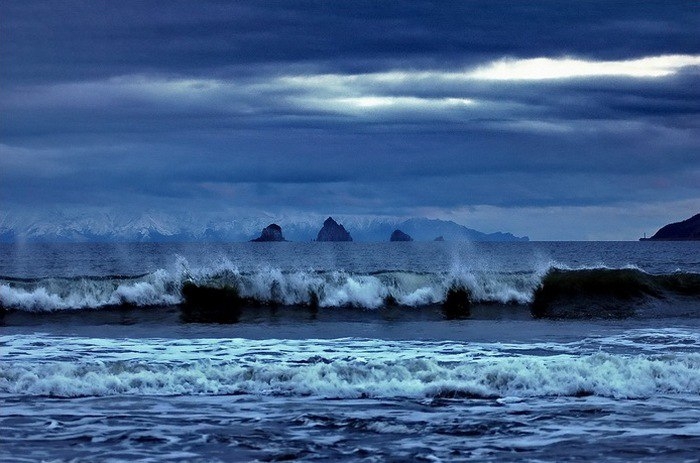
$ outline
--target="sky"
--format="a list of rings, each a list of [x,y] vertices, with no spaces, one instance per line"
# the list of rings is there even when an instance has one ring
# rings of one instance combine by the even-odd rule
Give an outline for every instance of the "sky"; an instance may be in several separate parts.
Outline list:
[[[485,232],[506,231],[540,240],[635,239],[700,212],[700,10],[696,1],[458,1],[60,1],[3,0],[0,4],[0,204],[4,214],[88,214],[108,211],[157,212],[180,216],[274,216],[335,215],[366,217],[424,217],[451,220]]]

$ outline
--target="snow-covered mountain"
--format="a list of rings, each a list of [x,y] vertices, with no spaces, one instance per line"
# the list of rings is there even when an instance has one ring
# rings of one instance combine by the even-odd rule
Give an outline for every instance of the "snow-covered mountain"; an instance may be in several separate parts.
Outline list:
[[[247,241],[258,236],[263,228],[273,222],[281,225],[286,240],[303,242],[314,240],[326,216],[306,215],[302,217],[264,215],[256,217],[240,217],[236,218],[179,216],[156,212],[136,215],[119,215],[111,213],[95,213],[71,215],[60,213],[45,214],[40,216],[0,214],[0,242],[10,243],[17,242],[226,242]],[[421,218],[408,219],[385,217],[335,216],[336,220],[344,225],[355,241],[366,242],[388,241],[392,231],[398,228],[412,236],[417,241],[431,241],[440,236],[449,241],[527,241],[528,237],[517,237],[509,233],[483,233],[449,221]]]

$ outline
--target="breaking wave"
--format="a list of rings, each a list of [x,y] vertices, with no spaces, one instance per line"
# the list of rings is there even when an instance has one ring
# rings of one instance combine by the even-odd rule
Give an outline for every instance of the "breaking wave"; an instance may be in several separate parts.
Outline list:
[[[159,270],[150,274],[133,276],[84,277],[29,279],[23,279],[0,277],[0,308],[37,312],[44,312],[75,309],[93,309],[97,308],[127,306],[140,307],[170,305],[181,303],[180,289],[181,283],[177,277],[163,270]]]
[[[190,284],[206,288],[225,288],[235,292],[236,296],[250,302],[291,306],[317,303],[319,307],[336,307],[349,306],[373,309],[383,306],[388,299],[399,305],[413,307],[441,303],[451,287],[466,287],[474,300],[526,304],[541,277],[533,272],[500,273],[490,272],[475,273],[469,272],[423,273],[403,271],[384,271],[361,274],[342,271],[322,271],[306,270],[286,271],[276,268],[266,268],[251,272],[241,272],[234,268],[214,269],[192,269],[182,266],[172,271],[160,270],[146,275],[130,276],[24,279],[0,277],[0,306],[10,309],[36,312],[122,306],[149,307],[184,303],[183,286]]]
[[[420,357],[391,359],[354,357],[332,358],[316,355],[291,362],[255,358],[226,361],[199,360],[188,362],[155,362],[151,359],[81,362],[22,363],[4,362],[0,367],[0,394],[13,394],[64,397],[126,395],[220,395],[243,394],[321,397],[325,398],[390,397],[433,398],[484,398],[562,396],[649,397],[658,394],[700,394],[700,354],[650,357],[640,355],[628,357],[603,353],[577,357],[566,355],[545,356],[503,357],[444,362],[426,355]]]
[[[287,270],[276,268],[262,268],[256,271],[241,272],[231,265],[213,269],[191,269],[182,260],[174,270],[161,269],[144,275],[122,276],[21,279],[0,276],[0,309],[33,312],[44,312],[111,307],[143,307],[220,304],[306,306],[317,308],[350,307],[373,309],[389,306],[417,307],[447,304],[456,297],[461,297],[465,304],[506,304],[529,305],[535,317],[628,316],[634,309],[634,303],[651,298],[661,299],[676,296],[696,298],[700,295],[700,274],[678,272],[664,275],[653,275],[632,267],[619,269],[601,268],[565,269],[553,265],[540,269],[513,272],[460,270],[438,273],[391,270],[366,273],[355,273],[343,271]]]

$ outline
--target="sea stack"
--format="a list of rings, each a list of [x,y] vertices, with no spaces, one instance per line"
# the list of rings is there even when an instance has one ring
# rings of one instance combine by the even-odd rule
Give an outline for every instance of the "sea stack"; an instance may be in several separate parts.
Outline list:
[[[283,236],[281,227],[278,225],[273,223],[264,228],[261,233],[260,237],[259,237],[250,241],[254,242],[277,242],[286,241]]]
[[[350,235],[342,225],[337,223],[333,218],[329,217],[324,222],[323,226],[318,233],[316,241],[333,241],[337,242],[342,241],[353,241]]]
[[[397,229],[392,232],[392,233],[390,237],[390,241],[392,242],[401,241],[413,241],[412,237],[409,235],[398,229]]]

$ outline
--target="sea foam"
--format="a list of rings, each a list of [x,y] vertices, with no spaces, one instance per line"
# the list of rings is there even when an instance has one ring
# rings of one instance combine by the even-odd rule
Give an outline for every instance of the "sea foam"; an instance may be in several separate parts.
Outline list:
[[[318,353],[300,357],[271,359],[252,355],[239,359],[219,360],[165,361],[144,357],[125,360],[96,360],[33,362],[4,361],[0,367],[0,394],[62,397],[128,395],[217,395],[240,394],[295,396],[313,396],[327,398],[355,398],[359,397],[466,398],[529,397],[591,395],[620,398],[642,398],[662,394],[700,394],[700,354],[679,354],[654,357],[640,355],[628,356],[601,353],[579,356],[565,355],[543,356],[497,356],[477,357],[465,352],[463,359],[445,362],[423,350],[419,355],[364,355],[358,344],[355,356],[343,351],[341,355]]]

